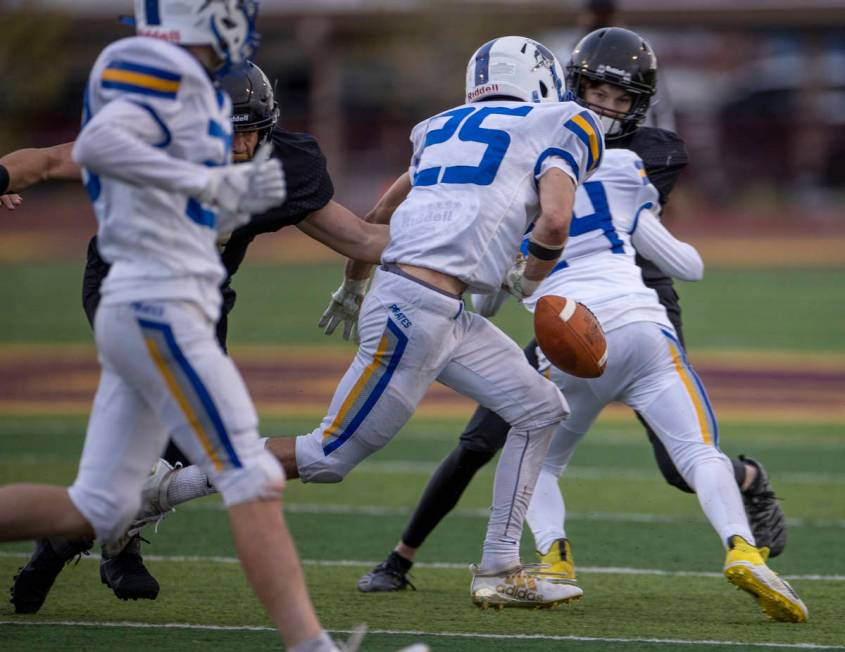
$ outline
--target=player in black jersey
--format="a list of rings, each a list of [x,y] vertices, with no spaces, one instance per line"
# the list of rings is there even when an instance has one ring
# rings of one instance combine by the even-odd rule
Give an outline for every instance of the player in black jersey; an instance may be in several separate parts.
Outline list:
[[[657,87],[656,59],[648,43],[635,33],[621,28],[599,28],[586,36],[576,45],[567,69],[567,87],[575,100],[598,113],[604,125],[606,147],[632,150],[643,160],[649,180],[659,190],[661,206],[665,203],[688,159],[684,143],[673,131],[641,126]],[[407,576],[417,551],[442,518],[454,507],[475,473],[491,460],[504,443],[510,426],[496,414],[479,406],[460,437],[459,444],[442,462],[431,478],[400,541],[386,559],[358,581],[358,589],[364,592],[396,591],[412,586]],[[768,546],[773,557],[783,550],[786,536],[785,517],[769,486],[766,472],[758,462],[741,456],[732,461],[736,480],[740,487],[754,536],[760,546]],[[637,256],[645,284],[654,289],[682,341],[681,310],[672,280],[647,259]],[[668,483],[686,492],[693,492],[683,479],[656,434],[638,415],[645,428],[660,470]],[[563,569],[574,578],[571,550],[568,540],[558,540],[541,559],[559,571]],[[523,349],[530,362],[537,367],[536,339]]]
[[[258,66],[248,63],[246,68],[224,77],[220,84],[233,100],[233,158],[237,161],[249,161],[261,143],[270,140],[274,145],[273,155],[281,159],[287,182],[287,199],[284,204],[254,217],[251,222],[235,231],[222,246],[221,257],[228,275],[221,288],[223,303],[217,334],[221,346],[226,349],[228,315],[235,305],[236,295],[230,281],[244,259],[248,246],[256,236],[293,225],[345,256],[377,263],[387,240],[387,227],[367,223],[333,200],[334,188],[326,167],[326,160],[316,140],[308,134],[289,132],[277,126],[279,111],[270,82]],[[0,204],[14,210],[22,201],[16,194],[1,194],[7,191],[15,193],[46,179],[80,180],[80,170],[70,157],[73,142],[50,148],[19,150],[0,159]],[[11,591],[11,600],[18,613],[34,613],[40,609],[57,575],[68,561],[91,548],[93,542],[53,538],[38,541],[32,557],[16,576]],[[145,567],[140,554],[140,537],[136,535],[123,547],[115,550],[104,549],[101,562],[101,579],[122,599],[155,599],[159,591],[158,583]],[[100,287],[109,270],[109,265],[99,254],[96,235],[89,243],[83,282],[83,308],[92,327],[100,296]],[[170,444],[163,455],[169,464],[189,463],[175,446]]]

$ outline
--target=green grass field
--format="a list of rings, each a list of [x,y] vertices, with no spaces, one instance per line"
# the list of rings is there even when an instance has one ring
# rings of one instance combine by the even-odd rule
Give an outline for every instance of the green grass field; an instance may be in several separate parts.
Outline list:
[[[567,526],[585,596],[579,603],[552,611],[481,612],[470,605],[468,564],[479,559],[492,483],[492,469],[484,470],[423,550],[412,576],[418,590],[388,595],[363,595],[354,588],[358,577],[392,548],[436,463],[453,447],[464,419],[415,417],[388,447],[363,464],[342,485],[304,486],[292,481],[286,495],[287,518],[303,559],[311,591],[325,627],[341,633],[364,621],[371,627],[364,650],[391,650],[421,639],[435,650],[720,650],[845,649],[845,474],[845,425],[840,421],[803,423],[787,420],[722,420],[722,446],[729,455],[743,452],[765,461],[790,521],[789,546],[771,565],[790,580],[810,608],[810,622],[801,626],[768,622],[748,597],[733,589],[720,574],[724,551],[703,518],[695,498],[666,486],[655,469],[649,448],[635,419],[614,417],[603,419],[583,442],[563,483],[570,517]],[[149,567],[163,585],[156,602],[120,603],[100,582],[94,556],[64,570],[40,614],[17,617],[9,604],[0,607],[0,649],[18,650],[275,649],[279,641],[241,575],[219,501],[212,497],[179,508],[162,523],[157,533],[145,532],[152,544],[144,548]],[[832,298],[842,291],[843,270],[710,271],[705,283],[681,286],[691,350],[844,352],[845,306]],[[313,326],[338,278],[337,266],[253,267],[238,275],[239,302],[230,329],[230,343],[343,347],[339,340],[326,338]],[[11,307],[0,319],[0,350],[4,343],[90,343],[90,336],[79,306],[79,265],[0,266],[0,288]],[[84,417],[0,415],[0,481],[72,481],[85,429]],[[261,420],[265,434],[294,435],[313,428],[321,414]],[[26,559],[31,543],[0,545],[0,591]],[[529,322],[514,306],[499,320],[520,342],[528,338]],[[524,538],[524,557],[532,557],[530,541]]]

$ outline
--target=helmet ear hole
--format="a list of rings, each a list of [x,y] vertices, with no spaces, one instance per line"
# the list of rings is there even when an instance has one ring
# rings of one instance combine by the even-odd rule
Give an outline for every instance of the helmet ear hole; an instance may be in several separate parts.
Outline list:
[[[544,82],[540,81],[539,83],[541,96],[544,98],[548,97],[548,88]]]

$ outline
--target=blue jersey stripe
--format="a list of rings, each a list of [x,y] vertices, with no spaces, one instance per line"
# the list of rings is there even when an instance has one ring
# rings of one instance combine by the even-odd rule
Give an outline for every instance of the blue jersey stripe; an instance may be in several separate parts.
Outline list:
[[[166,148],[172,141],[172,135],[169,129],[157,113],[153,107],[146,103],[142,102],[133,102],[147,111],[158,125],[162,131],[164,138],[160,143],[157,143],[153,146],[160,148]]]
[[[553,147],[547,149],[540,154],[534,168],[534,177],[537,178],[541,171],[542,165],[546,158],[553,156],[557,156],[563,158],[569,165],[576,178],[576,182],[580,182],[580,170],[578,165],[573,156],[565,150]]]
[[[171,99],[175,100],[177,96],[176,92],[161,91],[124,82],[119,82],[104,80],[102,83],[103,88],[116,90],[120,90],[164,99]]]

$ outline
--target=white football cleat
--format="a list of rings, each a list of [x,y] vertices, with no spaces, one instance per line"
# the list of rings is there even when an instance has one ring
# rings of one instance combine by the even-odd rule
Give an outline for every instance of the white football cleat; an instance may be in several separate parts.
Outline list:
[[[140,509],[130,527],[129,533],[133,534],[149,523],[155,521],[157,525],[173,508],[167,500],[167,492],[175,472],[181,468],[181,463],[174,467],[163,459],[159,459],[142,487],[142,500]]]
[[[474,575],[471,584],[471,596],[473,603],[483,609],[493,607],[500,609],[507,607],[538,608],[552,608],[558,604],[572,602],[582,597],[583,593],[581,588],[573,584],[554,583],[540,576],[534,575],[522,565],[501,571],[485,571],[474,565],[470,567]]]

